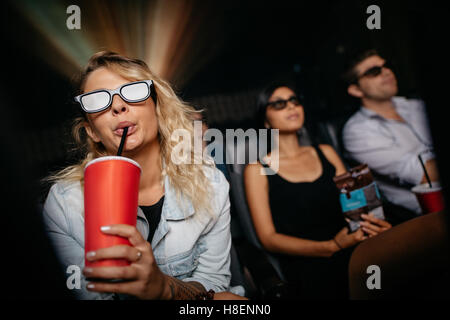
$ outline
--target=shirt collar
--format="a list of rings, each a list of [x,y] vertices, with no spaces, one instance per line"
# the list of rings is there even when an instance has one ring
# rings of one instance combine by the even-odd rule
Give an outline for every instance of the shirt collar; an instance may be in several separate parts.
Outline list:
[[[374,111],[367,108],[363,106],[360,107],[360,112],[365,116],[369,118],[378,118],[383,120],[387,120],[386,119]],[[394,107],[399,115],[403,117],[405,113],[402,107],[402,104],[398,101],[397,97],[394,97],[391,99]]]
[[[190,199],[186,198],[184,194],[181,193],[179,197],[179,201],[177,201],[177,195],[176,190],[174,190],[169,181],[169,178],[166,174],[164,178],[165,200],[162,209],[162,214],[166,220],[182,220],[192,216],[195,212],[194,208]]]
[[[365,116],[371,118],[380,118],[385,119],[382,117],[377,113],[372,110],[369,109],[363,106],[360,107],[360,112]]]

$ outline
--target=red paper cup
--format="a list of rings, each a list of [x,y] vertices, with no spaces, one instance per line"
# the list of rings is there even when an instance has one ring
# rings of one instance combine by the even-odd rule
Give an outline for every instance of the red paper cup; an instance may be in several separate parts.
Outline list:
[[[428,183],[421,184],[416,186],[411,189],[416,196],[422,209],[422,213],[424,214],[436,212],[444,210],[445,206],[444,205],[444,201],[440,184],[437,182],[432,182],[432,186],[431,189]]]
[[[100,228],[104,226],[115,224],[124,224],[136,226],[139,184],[140,178],[141,168],[138,163],[126,157],[114,156],[108,156],[95,159],[89,162],[85,168],[84,177],[84,197],[85,219],[85,253],[103,248],[119,245],[131,245],[126,238],[118,236],[104,234]],[[115,266],[125,266],[130,264],[126,259],[106,259],[101,261],[91,262],[85,260],[86,267]]]

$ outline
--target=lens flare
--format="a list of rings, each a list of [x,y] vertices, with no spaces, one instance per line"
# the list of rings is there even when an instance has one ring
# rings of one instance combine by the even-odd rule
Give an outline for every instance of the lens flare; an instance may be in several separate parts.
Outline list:
[[[102,0],[88,1],[44,1],[20,0],[12,3],[32,26],[41,44],[38,48],[32,48],[34,52],[62,74],[71,77],[85,65],[92,54],[101,50],[111,50],[132,57],[144,60],[157,75],[181,87],[187,81],[218,52],[223,42],[216,33],[220,24],[220,14],[207,2],[197,0],[111,1]],[[70,30],[65,22],[75,13],[67,13],[67,8],[75,3],[80,9],[81,29]]]

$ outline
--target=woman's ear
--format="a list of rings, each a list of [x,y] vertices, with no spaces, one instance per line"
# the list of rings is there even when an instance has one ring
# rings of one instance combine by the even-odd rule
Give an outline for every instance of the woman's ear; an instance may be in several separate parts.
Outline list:
[[[270,126],[268,122],[266,121],[264,121],[264,126],[266,129],[270,129]]]
[[[364,94],[363,93],[359,87],[359,86],[355,84],[352,84],[348,86],[347,90],[348,94],[354,97],[358,98],[362,98]]]
[[[93,141],[97,143],[101,141],[95,132],[91,127],[90,123],[87,121],[85,122],[84,123],[84,127],[88,135]]]

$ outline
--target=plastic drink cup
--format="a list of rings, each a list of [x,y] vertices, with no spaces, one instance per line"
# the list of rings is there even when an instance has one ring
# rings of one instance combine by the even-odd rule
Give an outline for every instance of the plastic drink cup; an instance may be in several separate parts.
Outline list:
[[[131,245],[127,239],[123,237],[112,235],[108,235],[102,232],[100,227],[115,224],[125,224],[136,226],[138,202],[138,196],[141,168],[138,163],[128,158],[119,156],[108,156],[95,159],[89,162],[86,166],[84,174],[84,198],[85,220],[85,253],[103,248],[119,245]],[[107,259],[91,262],[85,259],[85,263],[86,267],[114,266],[126,266],[130,264],[126,259]]]
[[[424,214],[436,212],[444,210],[445,206],[444,205],[444,201],[440,184],[437,182],[432,182],[432,186],[431,189],[428,183],[421,184],[416,186],[411,189],[416,196],[422,209],[422,213]]]

